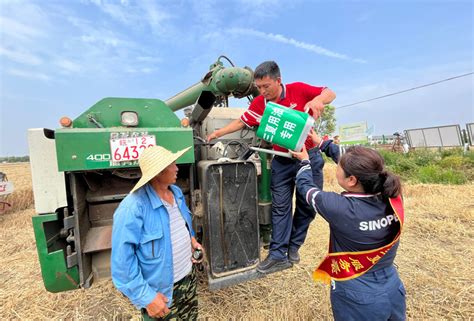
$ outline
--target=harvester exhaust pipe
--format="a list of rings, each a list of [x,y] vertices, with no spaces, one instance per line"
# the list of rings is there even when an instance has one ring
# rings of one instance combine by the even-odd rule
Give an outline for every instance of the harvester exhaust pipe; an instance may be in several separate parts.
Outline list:
[[[203,91],[195,104],[190,118],[190,125],[192,126],[201,122],[205,119],[211,110],[216,100],[216,96],[212,92],[208,91]]]

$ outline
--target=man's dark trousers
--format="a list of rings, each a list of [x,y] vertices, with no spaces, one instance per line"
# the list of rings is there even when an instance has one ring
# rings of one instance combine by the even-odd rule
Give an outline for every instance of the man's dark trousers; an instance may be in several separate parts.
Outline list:
[[[299,161],[296,159],[291,159],[279,156],[275,156],[272,162],[271,189],[272,193],[272,238],[270,244],[270,257],[277,260],[287,260],[287,252],[289,248],[297,250],[304,242],[310,224],[316,214],[313,210],[307,203],[303,196],[296,192],[296,207],[294,217],[292,215],[292,206],[296,175],[299,168]],[[323,185],[323,174],[322,169],[324,165],[324,161],[319,150],[316,148],[309,151],[310,160],[315,184],[322,190]]]

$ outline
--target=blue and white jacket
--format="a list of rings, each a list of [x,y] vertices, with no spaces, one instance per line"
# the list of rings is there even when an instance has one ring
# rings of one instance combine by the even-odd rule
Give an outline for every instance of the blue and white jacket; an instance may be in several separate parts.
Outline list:
[[[169,215],[163,203],[149,183],[145,186],[130,194],[122,201],[114,214],[112,240],[111,269],[113,282],[117,289],[127,296],[136,307],[145,308],[155,297],[158,292],[163,293],[168,299],[168,306],[172,305],[173,287],[173,259]],[[170,185],[171,190],[190,233],[190,237],[194,236],[191,213],[185,202],[184,195],[178,186]]]

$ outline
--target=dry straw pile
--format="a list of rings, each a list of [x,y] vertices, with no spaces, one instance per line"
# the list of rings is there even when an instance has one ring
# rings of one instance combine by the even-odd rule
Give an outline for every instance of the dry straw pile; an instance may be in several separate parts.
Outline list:
[[[420,320],[461,319],[474,319],[473,235],[474,231],[474,184],[461,186],[427,185],[405,186],[406,213],[406,224],[396,262],[407,290],[407,318]],[[0,171],[4,171],[15,184],[18,195],[12,195],[13,210],[0,216],[0,319],[44,320],[49,319],[105,320],[138,319],[139,314],[120,293],[115,290],[110,280],[97,282],[89,290],[79,290],[56,294],[47,293],[43,288],[30,217],[35,214],[31,204],[31,185],[28,165],[0,165]],[[325,253],[327,247],[328,229],[326,223],[319,216],[311,226],[306,243],[301,250],[302,262],[291,269],[260,279],[215,292],[208,292],[204,275],[200,275],[199,296],[199,311],[201,319],[218,320],[312,320],[332,319],[328,287],[312,281],[310,276],[313,269]],[[339,191],[334,176],[335,167],[329,163],[325,169],[326,189]]]

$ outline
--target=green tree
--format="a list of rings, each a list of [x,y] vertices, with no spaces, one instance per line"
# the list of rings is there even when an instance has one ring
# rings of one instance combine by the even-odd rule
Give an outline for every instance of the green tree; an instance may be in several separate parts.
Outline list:
[[[326,135],[330,135],[335,132],[336,124],[335,111],[335,107],[331,105],[326,105],[324,111],[321,116],[315,122],[314,127],[317,133],[322,136]]]
[[[8,156],[6,157],[0,157],[0,163],[7,162],[7,163],[24,162],[28,162],[29,160],[29,156]]]

